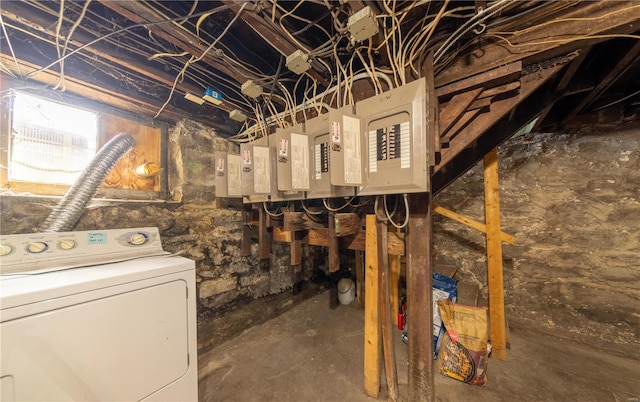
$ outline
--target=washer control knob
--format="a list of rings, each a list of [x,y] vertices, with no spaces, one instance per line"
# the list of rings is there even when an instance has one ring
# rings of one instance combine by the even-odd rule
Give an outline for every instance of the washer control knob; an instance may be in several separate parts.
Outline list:
[[[68,240],[62,240],[58,243],[58,247],[63,250],[70,250],[76,247],[77,243],[73,240],[72,240],[66,239]]]
[[[0,245],[0,256],[5,256],[11,254],[14,250],[14,248],[12,246],[8,245]]]
[[[141,232],[132,233],[129,237],[128,243],[135,246],[139,246],[145,244],[149,241],[149,237],[150,236],[145,233]]]
[[[26,249],[29,253],[38,254],[43,252],[47,250],[48,249],[48,245],[46,243],[42,242],[33,242],[28,245]]]

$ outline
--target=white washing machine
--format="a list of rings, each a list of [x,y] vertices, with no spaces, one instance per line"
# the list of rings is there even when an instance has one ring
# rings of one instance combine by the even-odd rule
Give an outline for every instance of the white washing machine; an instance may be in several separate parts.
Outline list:
[[[1,401],[97,401],[197,401],[197,369],[195,265],[193,261],[163,252],[157,228],[142,228],[76,232],[0,236],[0,341],[1,345],[0,390]]]

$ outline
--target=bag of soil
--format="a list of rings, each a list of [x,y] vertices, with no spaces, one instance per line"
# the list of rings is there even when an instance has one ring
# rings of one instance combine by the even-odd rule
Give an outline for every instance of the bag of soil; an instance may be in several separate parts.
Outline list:
[[[440,348],[438,359],[438,368],[441,374],[472,385],[486,385],[486,371],[488,359],[487,345],[488,339],[488,331],[487,308],[468,306],[453,303],[446,299],[438,300],[438,307],[445,327],[446,333]]]

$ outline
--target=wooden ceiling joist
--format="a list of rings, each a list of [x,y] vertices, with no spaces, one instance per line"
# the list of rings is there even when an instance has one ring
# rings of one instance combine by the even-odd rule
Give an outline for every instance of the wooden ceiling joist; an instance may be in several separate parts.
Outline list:
[[[582,3],[577,7],[570,9],[559,18],[535,25],[522,30],[509,33],[492,34],[490,29],[483,35],[487,38],[469,50],[458,55],[455,60],[436,76],[436,86],[439,87],[475,74],[518,60],[523,60],[524,64],[550,58],[592,45],[612,38],[617,34],[628,34],[640,30],[640,4],[633,1],[595,1]]]
[[[93,45],[85,47],[81,53],[87,57],[97,56],[115,64],[142,75],[147,76],[152,79],[168,86],[172,85],[175,77],[171,76],[164,71],[158,69],[146,63],[143,65],[139,60],[135,60],[126,53],[112,49],[107,49],[100,41]],[[54,38],[55,34],[54,26],[51,20],[31,12],[23,3],[17,2],[4,2],[0,13],[5,21],[24,24],[32,29]],[[69,40],[69,44],[73,47],[78,48],[85,45],[95,39],[90,37],[82,32],[75,32],[72,39]],[[182,91],[198,94],[202,92],[201,88],[183,82],[179,82],[176,87]],[[28,21],[21,16],[29,15]],[[43,40],[48,40],[45,38],[39,38]]]
[[[183,28],[169,23],[166,24],[149,26],[149,30],[154,34],[166,40],[181,49],[199,57],[205,52],[207,46],[202,45],[196,36]],[[148,23],[160,21],[165,19],[143,2],[135,1],[130,1],[118,2],[107,0],[98,0],[105,6],[132,21],[138,23]],[[232,78],[239,83],[255,77],[244,76],[229,68],[223,61],[218,59],[210,53],[203,57],[203,61],[216,69]]]
[[[615,83],[617,79],[627,71],[637,60],[640,56],[640,41],[636,41],[634,45],[627,52],[615,66],[602,78],[591,92],[583,98],[581,102],[568,114],[564,120],[565,122],[570,120],[590,105],[609,88]]]
[[[260,36],[284,57],[286,57],[300,48],[290,40],[281,30],[278,26],[274,24],[250,10],[247,10],[240,15],[240,19],[244,21],[250,28]],[[312,67],[308,72],[315,80],[324,85],[328,85],[329,82],[319,72],[318,64],[310,60]],[[222,0],[226,4],[240,4],[245,1],[233,0]],[[281,18],[279,12],[275,10],[275,19]]]

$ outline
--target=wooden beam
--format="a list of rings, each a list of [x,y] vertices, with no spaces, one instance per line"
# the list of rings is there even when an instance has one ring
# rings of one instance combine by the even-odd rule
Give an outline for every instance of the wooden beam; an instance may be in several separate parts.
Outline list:
[[[365,288],[364,284],[365,278],[365,259],[363,251],[355,251],[355,265],[356,287],[356,302],[358,307],[363,308],[365,303]]]
[[[279,26],[273,23],[268,18],[264,18],[251,9],[246,11],[239,16],[247,25],[283,56],[286,57],[295,51],[299,49],[298,45],[292,42],[288,36],[283,32]],[[315,61],[311,61],[312,68],[308,72],[315,80],[324,85],[330,84],[318,71],[319,69]],[[240,4],[245,3],[245,0],[221,0],[225,4]],[[277,21],[282,16],[276,8],[274,17]]]
[[[329,229],[311,229],[303,232],[304,234],[300,241],[304,244],[329,247]],[[352,235],[339,238],[340,247],[346,249],[360,251],[365,251],[366,236],[365,231],[361,231],[356,235]],[[389,255],[399,255],[401,256],[405,254],[405,235],[402,233],[392,233],[388,233],[388,251]],[[292,237],[294,232],[286,231],[281,228],[273,227],[273,241],[284,242],[292,242]]]
[[[570,120],[590,105],[612,85],[622,75],[631,67],[638,57],[640,53],[640,41],[635,41],[635,44],[627,52],[603,78],[599,80],[594,89],[586,96],[580,102],[567,116],[564,120],[565,122]]]
[[[460,133],[456,137],[449,148],[443,149],[440,162],[434,168],[434,173],[441,169],[446,165],[460,152],[488,130],[515,107],[560,70],[563,65],[558,65],[538,72],[534,75],[531,74],[522,78],[521,83],[521,89],[518,95],[511,98],[501,99],[491,104],[491,111],[479,116]]]
[[[633,33],[639,29],[640,17],[636,1],[595,1],[593,2],[582,2],[563,12],[562,16],[544,24],[536,24],[526,29],[517,31],[510,35],[504,35],[515,48],[499,38],[489,36],[491,30],[483,35],[486,39],[482,46],[476,46],[467,51],[463,51],[456,59],[436,76],[436,85],[441,86],[463,79],[473,72],[486,71],[517,60],[538,61],[564,54],[611,38],[605,37],[587,38],[593,35],[623,33]],[[577,21],[573,18],[587,18],[589,21]]]
[[[455,124],[441,139],[441,143],[444,148],[448,148],[451,141],[466,127],[481,113],[482,109],[480,108],[474,108],[463,113],[463,114],[458,120]]]
[[[389,265],[389,297],[391,306],[392,318],[392,322],[396,327],[398,324],[398,313],[400,304],[399,283],[401,272],[401,255],[388,255]],[[389,227],[390,233],[397,233],[399,229],[394,226]]]
[[[93,45],[86,47],[84,51],[80,52],[85,57],[91,57],[92,54],[128,69],[170,87],[174,83],[175,76],[171,76],[164,71],[156,68],[147,60],[143,62],[136,60],[129,55],[120,51],[116,48],[107,49],[102,42],[98,42]],[[48,19],[30,11],[31,9],[20,2],[4,2],[0,11],[2,15],[3,19],[27,25],[33,29],[51,36],[55,37],[54,20]],[[81,47],[95,39],[84,33],[83,31],[77,30],[69,41],[70,46]],[[176,88],[183,91],[198,94],[202,93],[202,88],[183,82],[178,82]],[[30,16],[28,21],[24,18],[25,14]]]
[[[578,56],[571,61],[564,72],[558,83],[556,87],[556,92],[560,94],[564,92],[586,58],[590,51],[592,47],[588,47],[588,48],[580,50]]]
[[[259,213],[258,235],[259,247],[259,260],[266,260],[270,259],[271,249],[271,237],[267,227],[267,216],[264,208],[260,208],[258,213]]]
[[[452,96],[478,88],[486,89],[516,81],[520,76],[522,69],[522,61],[517,61],[498,68],[485,72],[436,88],[436,97]],[[467,75],[468,73],[473,70],[467,70]]]
[[[67,75],[65,79],[66,90],[71,93],[79,95],[88,99],[134,113],[139,113],[146,116],[150,115],[150,110],[155,110],[157,105],[146,102],[138,98],[135,99],[124,94],[109,90],[105,88],[71,76]],[[34,75],[31,80],[47,85],[55,86],[59,79],[59,73],[49,70],[44,70]],[[7,54],[0,53],[0,62],[16,75],[18,74],[13,58]],[[18,63],[23,74],[27,75],[39,69],[41,66],[22,60],[18,59]],[[14,87],[23,87],[24,83],[10,78],[3,74],[2,85],[3,89],[8,89]],[[165,111],[165,115],[169,120],[176,121],[185,116],[169,106]]]
[[[150,31],[181,49],[189,52],[193,55],[200,57],[204,52],[208,46],[203,45],[199,39],[195,35],[181,27],[168,22],[167,24],[148,26]],[[101,4],[130,20],[137,23],[146,23],[162,21],[166,18],[143,2],[137,1],[126,2],[107,0],[98,0]],[[210,53],[201,59],[206,63],[223,73],[241,83],[248,79],[253,78],[239,73],[232,69],[221,59],[217,59]]]
[[[384,360],[385,372],[389,401],[396,402],[398,398],[398,387],[397,372],[393,339],[393,329],[391,325],[392,317],[390,298],[389,263],[389,257],[387,251],[387,247],[383,246],[387,243],[387,227],[385,223],[376,219],[377,249],[377,262],[379,273],[379,313]],[[377,215],[384,214],[383,205],[378,205]]]
[[[499,185],[497,148],[495,148],[484,157],[485,218],[487,225],[487,234],[486,238],[487,248],[488,283],[489,293],[489,308],[492,350],[493,357],[503,360],[507,358],[506,343],[504,301],[502,253],[500,218]]]
[[[337,213],[334,215],[335,227],[335,232],[336,236],[341,237],[349,235],[354,235],[360,232],[362,227],[362,222],[358,215],[354,213]]]
[[[455,95],[451,100],[444,108],[440,110],[439,117],[439,126],[440,136],[444,136],[449,130],[462,116],[468,107],[480,94],[484,90],[481,88],[477,88],[472,90]]]
[[[478,98],[483,99],[481,98],[492,97],[505,94],[516,90],[520,88],[520,81],[518,80],[513,82],[484,90]]]
[[[251,205],[243,205],[242,218],[242,237],[241,242],[242,256],[247,257],[251,256],[252,229],[250,224],[252,220],[252,212]]]
[[[434,212],[463,224],[486,234],[487,233],[487,229],[485,224],[474,220],[438,205],[433,205],[432,207]],[[515,245],[515,238],[514,236],[501,231],[500,234],[500,240],[507,243],[511,245]]]
[[[431,197],[429,193],[409,194],[410,215],[407,230],[407,311],[408,341],[408,401],[435,401],[434,369],[433,360],[433,338],[431,329],[433,325],[432,296],[432,265],[431,252],[432,236]]]
[[[378,398],[380,387],[381,365],[380,313],[379,310],[379,275],[377,238],[376,227],[376,219],[375,215],[366,215],[366,222],[365,283],[365,304],[364,345],[364,390],[367,395],[373,398]]]
[[[329,243],[328,247],[329,271],[333,273],[333,272],[337,272],[340,268],[340,260],[338,238],[336,234],[335,217],[335,212],[329,212],[329,224],[328,233],[329,237],[328,239]]]
[[[405,251],[404,234],[402,233],[388,233],[388,253],[391,255],[404,255]],[[348,236],[342,238],[343,243],[343,247],[354,250],[365,250],[365,233],[361,231],[358,235],[354,236]]]
[[[325,227],[323,224],[313,220],[304,212],[284,212],[284,222],[283,226],[284,230],[289,231],[299,231],[311,229],[324,229]]]
[[[429,146],[429,166],[434,166],[439,158],[442,145],[441,142],[442,131],[440,129],[440,105],[435,92],[433,56],[433,51],[430,51],[427,55],[424,66],[425,66],[425,74],[427,102],[427,138]]]

